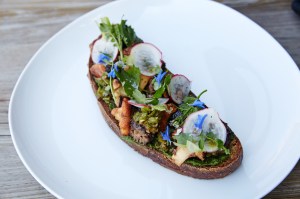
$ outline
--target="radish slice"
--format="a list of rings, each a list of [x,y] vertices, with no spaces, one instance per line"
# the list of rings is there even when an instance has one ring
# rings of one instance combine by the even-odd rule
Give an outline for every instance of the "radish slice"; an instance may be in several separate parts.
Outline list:
[[[137,44],[133,47],[132,48],[130,52],[130,57],[132,64],[140,69],[141,73],[142,74],[146,76],[153,76],[159,72],[162,64],[161,60],[162,58],[162,54],[160,50],[155,46],[153,44],[147,43],[140,43],[138,44]]]
[[[216,138],[222,140],[224,144],[227,136],[227,132],[225,126],[221,120],[220,119],[218,114],[215,110],[211,108],[207,108],[193,113],[186,118],[183,128],[183,133],[190,134],[198,138],[202,131],[202,133],[207,134],[208,132],[212,132],[216,137]],[[203,151],[208,152],[213,152],[218,150],[218,145],[209,141],[205,141]],[[198,119],[198,115],[202,116],[207,115],[202,125],[202,129],[196,128],[195,125]]]
[[[97,40],[94,44],[92,51],[92,59],[94,63],[99,63],[99,58],[100,54],[104,54],[109,56],[110,58],[111,59],[107,61],[111,61],[115,60],[118,54],[118,49],[114,44],[114,43],[101,37],[101,38]]]
[[[147,105],[144,104],[140,104],[138,103],[134,100],[129,100],[128,103],[136,107],[141,108],[145,107]]]
[[[191,86],[191,82],[183,75],[178,75],[178,74],[173,76],[168,87],[168,92],[174,102],[178,104],[181,104],[183,99],[189,94]]]

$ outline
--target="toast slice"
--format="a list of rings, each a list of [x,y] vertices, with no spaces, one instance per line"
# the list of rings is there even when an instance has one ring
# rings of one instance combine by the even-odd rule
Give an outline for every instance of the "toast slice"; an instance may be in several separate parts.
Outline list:
[[[173,162],[170,154],[167,154],[156,149],[151,146],[141,144],[135,141],[129,136],[123,136],[120,130],[119,123],[111,113],[111,110],[107,103],[106,103],[99,97],[98,103],[100,110],[105,120],[110,127],[115,133],[118,136],[127,144],[136,151],[145,156],[151,159],[155,162],[182,175],[189,176],[194,178],[203,179],[209,179],[222,178],[228,175],[237,169],[240,165],[242,161],[243,155],[243,151],[241,143],[239,139],[229,127],[226,123],[223,122],[226,128],[227,132],[227,137],[230,139],[227,139],[226,144],[229,150],[230,150],[230,154],[223,159],[217,164],[213,165],[207,165],[203,164],[198,160],[189,160],[185,162],[179,166]],[[98,87],[94,80],[90,70],[89,70],[88,75],[92,88],[96,96]],[[91,55],[90,57],[88,67],[90,69],[94,64]],[[93,41],[90,45],[91,53],[95,41],[100,38],[100,37]],[[221,156],[221,158],[225,156]]]

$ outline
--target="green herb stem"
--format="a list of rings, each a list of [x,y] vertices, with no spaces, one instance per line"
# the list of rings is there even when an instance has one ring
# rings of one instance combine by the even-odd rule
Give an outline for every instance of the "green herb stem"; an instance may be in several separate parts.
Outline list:
[[[116,98],[113,91],[112,80],[111,76],[110,78],[110,82],[108,83],[110,83],[110,87],[112,95],[114,101],[116,106],[118,106],[118,104],[116,102]]]
[[[207,89],[203,91],[198,95],[197,99],[201,99],[200,98],[205,92],[207,92]]]

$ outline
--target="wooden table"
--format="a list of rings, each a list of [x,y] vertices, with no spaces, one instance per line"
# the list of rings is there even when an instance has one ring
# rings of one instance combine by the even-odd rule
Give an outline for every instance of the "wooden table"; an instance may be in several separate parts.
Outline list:
[[[0,0],[0,198],[53,198],[29,173],[25,168],[19,158],[13,146],[8,126],[7,114],[10,96],[18,77],[26,64],[39,47],[55,33],[70,22],[85,13],[97,7],[109,2],[109,0],[88,0],[84,1],[78,0],[46,0],[42,1],[38,0]],[[221,2],[241,12],[259,24],[275,37],[294,59],[298,66],[300,66],[300,17],[291,11],[290,7],[291,1],[287,0],[218,0]],[[276,188],[265,197],[267,198],[300,198],[300,162],[296,166],[286,179]]]

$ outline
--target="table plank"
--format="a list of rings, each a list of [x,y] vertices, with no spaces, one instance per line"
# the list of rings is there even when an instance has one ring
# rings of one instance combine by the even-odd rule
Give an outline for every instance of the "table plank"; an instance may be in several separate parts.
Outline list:
[[[50,194],[38,183],[36,181],[29,173],[25,168],[23,164],[17,154],[14,147],[10,136],[0,136],[0,196],[1,199],[8,198],[39,198],[55,198]]]
[[[7,116],[8,104],[13,87],[25,65],[42,44],[54,34],[67,24],[76,18],[89,11],[110,1],[111,0],[89,0],[85,1],[75,0],[47,0],[43,1],[37,0],[0,0],[0,71],[0,175],[0,198],[55,198],[38,184],[25,168],[16,153],[9,135]],[[291,0],[217,0],[241,12],[259,24],[278,40],[281,45],[289,52],[299,67],[300,63],[300,17],[293,13],[290,8]],[[299,162],[290,174],[279,186],[266,196],[266,198],[300,198],[300,164]]]

